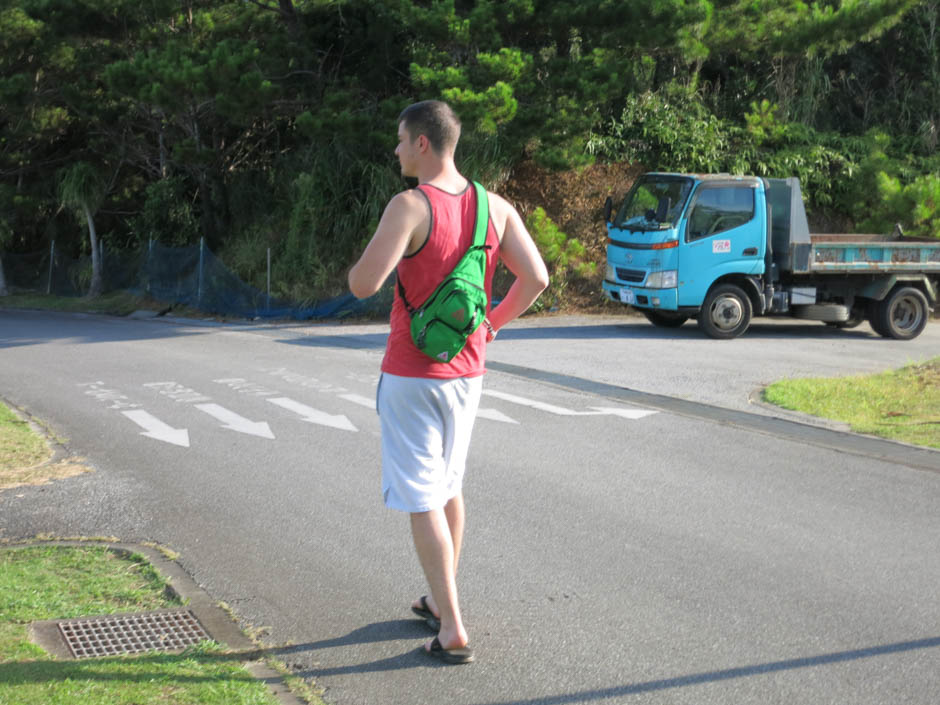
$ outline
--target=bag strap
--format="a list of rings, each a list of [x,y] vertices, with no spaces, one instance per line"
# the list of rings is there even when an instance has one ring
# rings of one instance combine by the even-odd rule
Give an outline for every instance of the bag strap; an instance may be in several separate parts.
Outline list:
[[[473,181],[473,185],[476,191],[477,203],[477,212],[475,226],[473,247],[478,248],[483,247],[485,243],[488,226],[489,214],[487,192],[480,183]]]
[[[476,213],[474,229],[474,238],[472,246],[467,250],[468,254],[473,249],[485,247],[489,218],[488,197],[485,189],[478,181],[471,181],[476,193]],[[407,300],[404,289],[396,270],[396,276],[398,292],[407,311],[412,316],[416,310]]]

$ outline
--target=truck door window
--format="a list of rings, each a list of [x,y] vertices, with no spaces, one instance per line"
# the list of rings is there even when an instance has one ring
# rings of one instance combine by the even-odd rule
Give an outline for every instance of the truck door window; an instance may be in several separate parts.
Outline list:
[[[754,216],[754,200],[753,189],[749,186],[724,186],[720,187],[705,187],[698,192],[688,222],[687,240],[691,241],[726,231],[749,222]]]

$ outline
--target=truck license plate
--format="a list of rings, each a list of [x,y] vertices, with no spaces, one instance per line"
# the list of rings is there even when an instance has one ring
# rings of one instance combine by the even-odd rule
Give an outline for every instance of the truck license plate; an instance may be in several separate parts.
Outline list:
[[[620,293],[620,302],[627,304],[635,304],[635,294],[631,289],[627,288],[621,288]]]

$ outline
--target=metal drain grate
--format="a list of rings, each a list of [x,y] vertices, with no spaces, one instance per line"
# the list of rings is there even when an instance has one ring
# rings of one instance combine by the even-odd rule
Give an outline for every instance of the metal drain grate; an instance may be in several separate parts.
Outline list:
[[[60,632],[75,659],[154,651],[170,651],[184,648],[211,638],[189,610],[180,610],[62,621],[57,623]]]

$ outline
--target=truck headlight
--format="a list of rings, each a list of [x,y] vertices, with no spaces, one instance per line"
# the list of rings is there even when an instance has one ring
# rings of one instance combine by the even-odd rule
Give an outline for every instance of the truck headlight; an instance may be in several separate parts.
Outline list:
[[[654,272],[650,273],[647,277],[644,288],[657,289],[676,288],[677,284],[677,270],[663,270],[665,271]]]
[[[609,281],[616,281],[616,277],[615,270],[614,266],[609,263],[606,266],[605,275],[605,279]]]

